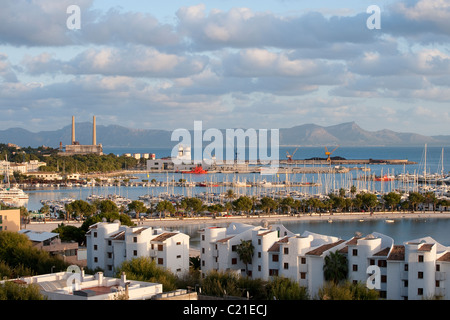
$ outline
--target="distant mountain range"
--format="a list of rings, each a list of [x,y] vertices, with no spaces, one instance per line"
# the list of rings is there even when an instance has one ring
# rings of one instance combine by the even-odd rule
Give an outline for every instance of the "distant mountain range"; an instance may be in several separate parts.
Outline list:
[[[450,146],[450,136],[428,136],[412,133],[395,132],[390,130],[368,131],[363,129],[354,122],[350,122],[326,127],[313,124],[306,124],[293,127],[280,129],[280,146],[287,146],[365,146],[422,146],[426,144],[433,146]],[[117,125],[97,125],[97,142],[103,144],[104,147],[151,147],[156,148],[173,147],[177,142],[171,141],[172,131],[148,129],[132,129]],[[37,147],[43,145],[58,148],[61,141],[64,146],[71,143],[71,125],[52,131],[43,131],[35,133],[21,128],[12,128],[0,131],[0,143],[13,143],[23,147]],[[76,123],[76,140],[83,144],[92,144],[92,122]]]

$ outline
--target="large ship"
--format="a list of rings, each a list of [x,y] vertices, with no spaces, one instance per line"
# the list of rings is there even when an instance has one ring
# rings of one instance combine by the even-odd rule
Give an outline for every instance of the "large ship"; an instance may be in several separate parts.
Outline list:
[[[10,186],[9,175],[9,163],[6,158],[6,169],[4,174],[4,178],[6,185],[6,187],[2,188],[0,188],[0,202],[3,202],[4,204],[11,205],[21,205],[28,201],[29,197],[22,189],[16,187],[12,187]]]

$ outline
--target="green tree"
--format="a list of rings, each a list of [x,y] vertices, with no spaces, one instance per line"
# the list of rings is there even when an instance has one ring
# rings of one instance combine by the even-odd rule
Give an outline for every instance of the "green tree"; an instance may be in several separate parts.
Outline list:
[[[306,288],[300,286],[297,282],[285,277],[275,277],[268,283],[266,288],[267,292],[267,299],[286,300],[308,300],[309,298],[308,292]]]
[[[397,209],[396,208],[399,204],[401,200],[401,196],[399,193],[393,192],[389,192],[388,194],[384,195],[383,194],[383,199],[388,206],[389,207],[393,210]]]
[[[364,284],[360,282],[356,283],[350,283],[349,281],[345,281],[338,284],[333,282],[327,282],[324,286],[319,289],[318,294],[318,298],[321,300],[379,300],[379,293],[375,290],[371,290],[366,288]]]
[[[15,300],[47,300],[40,292],[39,287],[35,284],[23,285],[8,281],[0,285],[0,300],[6,300],[10,301]]]
[[[134,211],[136,214],[136,218],[139,218],[140,214],[141,213],[146,212],[147,209],[142,201],[135,200],[128,204],[128,210],[130,211]]]
[[[64,206],[68,214],[73,217],[80,217],[89,216],[93,215],[96,211],[96,207],[83,200],[76,200]]]
[[[164,292],[168,291],[172,291],[176,289],[177,277],[167,269],[158,266],[155,261],[148,257],[138,257],[131,260],[124,261],[117,270],[116,275],[118,278],[124,271],[128,279],[132,280],[153,282],[162,284]]]
[[[323,269],[324,273],[324,277],[326,281],[331,281],[337,284],[338,283],[347,278],[348,272],[348,264],[346,256],[336,251],[331,252],[325,257]]]
[[[244,211],[248,214],[252,208],[253,204],[251,199],[249,197],[245,196],[241,196],[232,203],[236,211]]]
[[[246,273],[248,276],[248,264],[252,262],[253,257],[254,253],[254,247],[251,240],[242,240],[241,238],[241,243],[236,247],[236,251],[238,255],[240,260],[245,264],[246,268]]]
[[[372,211],[372,209],[378,205],[378,200],[376,195],[371,193],[363,193],[361,198],[363,206],[364,206],[369,210],[367,211]]]
[[[276,209],[277,205],[276,201],[269,197],[262,197],[260,201],[260,209],[264,211],[266,211],[266,213],[271,214],[269,213]]]
[[[161,212],[162,214],[163,212],[165,217],[166,213],[170,213],[173,214],[175,211],[175,209],[173,205],[170,201],[164,200],[158,203],[156,207],[156,211],[160,212],[160,218],[161,216]]]
[[[408,199],[409,203],[412,208],[413,211],[417,211],[417,205],[424,202],[424,198],[423,195],[417,192],[411,192],[408,197]]]

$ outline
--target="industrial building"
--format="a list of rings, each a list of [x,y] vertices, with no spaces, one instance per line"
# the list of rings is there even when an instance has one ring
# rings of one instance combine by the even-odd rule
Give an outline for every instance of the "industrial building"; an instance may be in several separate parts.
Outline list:
[[[82,145],[76,140],[75,135],[75,118],[76,117],[72,116],[72,140],[70,145],[66,145],[63,152],[62,141],[60,144],[60,150],[59,155],[71,156],[72,155],[81,155],[92,154],[103,155],[103,149],[102,144],[97,144],[96,137],[96,116],[93,116],[93,130],[92,145]]]

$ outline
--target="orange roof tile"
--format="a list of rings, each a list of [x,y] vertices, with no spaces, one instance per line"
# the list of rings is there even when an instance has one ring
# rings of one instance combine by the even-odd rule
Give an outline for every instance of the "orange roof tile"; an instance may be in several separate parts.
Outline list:
[[[325,251],[329,250],[334,247],[345,242],[345,240],[340,240],[338,241],[330,244],[326,244],[319,247],[313,250],[306,253],[308,255],[314,255],[318,256],[322,255]]]

